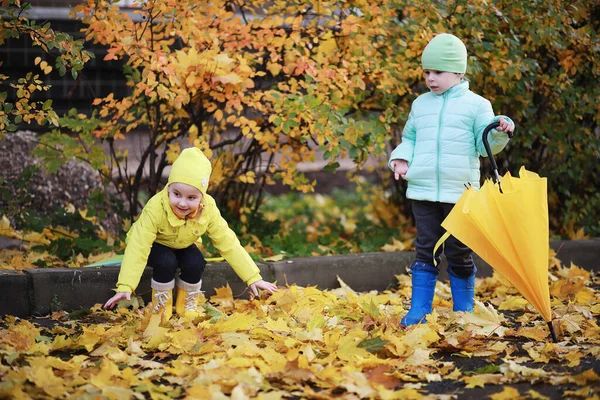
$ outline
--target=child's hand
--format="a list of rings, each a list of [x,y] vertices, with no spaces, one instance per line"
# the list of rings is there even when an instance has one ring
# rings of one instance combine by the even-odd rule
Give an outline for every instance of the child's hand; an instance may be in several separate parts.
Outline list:
[[[250,288],[254,296],[258,296],[258,290],[256,289],[261,289],[266,290],[270,293],[272,293],[278,290],[276,285],[273,284],[269,282],[263,281],[265,280],[260,280],[250,285]]]
[[[399,178],[405,179],[405,176],[408,170],[408,164],[406,160],[398,159],[394,159],[390,164],[391,167],[394,171],[394,176],[395,180],[399,180]]]
[[[131,293],[125,292],[118,292],[105,303],[104,308],[107,309],[112,309],[119,301],[123,299],[127,299],[129,302],[131,299]]]
[[[514,126],[509,122],[503,118],[499,118],[497,122],[500,124],[498,128],[496,128],[500,131],[503,131],[507,133],[511,133],[514,129]]]

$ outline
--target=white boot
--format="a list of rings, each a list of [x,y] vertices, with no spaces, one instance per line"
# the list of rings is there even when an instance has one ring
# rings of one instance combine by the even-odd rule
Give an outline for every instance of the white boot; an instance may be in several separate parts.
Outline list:
[[[173,300],[172,291],[175,285],[175,280],[165,283],[158,282],[153,279],[151,280],[152,296],[152,312],[162,314],[161,319],[163,323],[167,321],[171,318],[173,310]]]

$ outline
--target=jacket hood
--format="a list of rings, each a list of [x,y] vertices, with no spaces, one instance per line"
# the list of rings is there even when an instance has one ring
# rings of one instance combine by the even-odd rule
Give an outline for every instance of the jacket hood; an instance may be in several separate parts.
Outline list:
[[[187,184],[196,188],[204,195],[206,195],[212,169],[211,164],[207,157],[203,154],[201,150],[195,147],[191,147],[183,150],[172,166],[167,185],[167,187],[171,184],[177,182]]]

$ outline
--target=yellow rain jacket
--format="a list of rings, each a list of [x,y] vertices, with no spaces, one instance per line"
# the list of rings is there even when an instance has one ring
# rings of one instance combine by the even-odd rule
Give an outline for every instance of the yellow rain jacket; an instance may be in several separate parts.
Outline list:
[[[249,285],[262,279],[258,268],[221,215],[214,199],[206,193],[211,170],[210,162],[198,148],[190,148],[184,150],[174,163],[166,187],[149,200],[138,219],[132,226],[127,235],[126,241],[127,245],[121,267],[117,285],[117,292],[133,292],[138,285],[146,265],[153,242],[175,249],[184,249],[197,242],[201,243],[201,236],[206,233],[216,248],[243,281]],[[199,189],[203,194],[201,204],[205,207],[194,218],[181,219],[172,211],[169,201],[167,187],[174,182],[186,183]]]

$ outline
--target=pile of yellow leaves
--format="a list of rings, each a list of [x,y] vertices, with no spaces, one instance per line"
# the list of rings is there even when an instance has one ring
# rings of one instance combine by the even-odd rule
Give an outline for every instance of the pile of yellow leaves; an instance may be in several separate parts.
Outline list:
[[[7,316],[0,330],[0,397],[27,398],[105,398],[109,399],[144,398],[160,399],[179,398],[221,399],[344,398],[414,399],[428,396],[432,385],[448,386],[455,395],[477,388],[494,387],[492,399],[519,398],[519,390],[507,385],[536,384],[523,398],[548,398],[538,392],[539,388],[558,386],[564,395],[573,398],[598,398],[598,375],[588,363],[597,369],[600,345],[598,278],[576,267],[554,266],[551,270],[553,306],[560,343],[551,343],[546,324],[506,281],[498,276],[478,280],[474,313],[455,313],[451,311],[451,294],[447,284],[438,281],[433,313],[427,324],[401,329],[398,322],[408,308],[411,288],[409,276],[398,276],[399,289],[383,292],[357,293],[340,281],[341,288],[325,291],[312,287],[288,286],[271,295],[252,300],[234,299],[229,287],[222,288],[205,304],[206,316],[201,322],[174,318],[164,324],[146,308],[103,311],[98,304],[82,321],[67,321],[64,314],[55,314],[52,319],[29,321]],[[471,370],[465,365],[474,360],[491,367],[483,371]],[[437,395],[428,398],[450,398]]]

